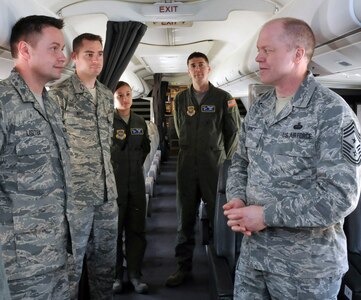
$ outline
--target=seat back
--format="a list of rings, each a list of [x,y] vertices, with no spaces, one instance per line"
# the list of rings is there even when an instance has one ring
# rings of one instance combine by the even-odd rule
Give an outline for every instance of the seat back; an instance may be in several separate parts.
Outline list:
[[[228,170],[231,164],[231,160],[225,160],[219,171],[217,194],[215,209],[214,228],[214,246],[216,255],[220,256],[225,257],[232,271],[234,270],[239,253],[240,245],[243,236],[242,234],[233,232],[227,225],[227,219],[224,215],[223,210],[223,205],[227,202],[226,195],[226,185],[228,174]]]
[[[347,242],[348,252],[355,253],[361,255],[361,208],[360,199],[358,205],[356,208],[350,215],[346,217],[344,226],[344,230],[347,237]]]

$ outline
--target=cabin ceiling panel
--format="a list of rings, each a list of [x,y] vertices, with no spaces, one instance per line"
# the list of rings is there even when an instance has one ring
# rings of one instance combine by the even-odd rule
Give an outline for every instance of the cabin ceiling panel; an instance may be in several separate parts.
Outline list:
[[[148,3],[108,0],[91,0],[86,1],[74,1],[74,3],[67,5],[57,11],[61,16],[66,17],[84,14],[105,13],[110,20],[117,21],[130,20],[144,22],[156,22],[163,21],[167,22],[184,21],[204,21],[225,20],[231,11],[253,11],[273,13],[277,12],[280,8],[276,1],[262,0],[221,0],[223,1],[215,0],[194,1],[164,2]],[[49,5],[46,0],[38,0],[44,5]]]
[[[153,73],[187,73],[187,66],[186,61],[189,54],[195,51],[199,51],[208,54],[214,44],[214,41],[205,41],[190,45],[183,45],[175,47],[160,47],[148,45],[143,45],[136,50],[135,55],[138,59],[144,63],[146,69]]]
[[[331,73],[335,73],[346,72],[361,68],[361,31],[354,34],[346,36],[333,42],[328,43],[319,47],[315,51],[314,56],[312,60],[316,64],[315,68],[317,73],[323,75]],[[317,70],[317,65],[322,66],[322,70]]]

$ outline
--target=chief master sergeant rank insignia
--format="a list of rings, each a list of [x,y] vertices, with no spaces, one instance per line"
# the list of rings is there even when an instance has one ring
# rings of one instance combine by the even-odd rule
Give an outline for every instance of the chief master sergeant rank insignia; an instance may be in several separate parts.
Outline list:
[[[352,163],[356,165],[360,164],[361,160],[361,139],[360,134],[357,130],[355,125],[354,122],[352,122],[343,128],[342,145],[342,152],[345,157]]]

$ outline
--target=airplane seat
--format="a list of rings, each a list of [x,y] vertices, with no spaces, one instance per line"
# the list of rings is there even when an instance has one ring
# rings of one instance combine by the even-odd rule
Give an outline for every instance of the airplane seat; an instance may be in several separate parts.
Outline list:
[[[344,229],[347,239],[348,254],[349,266],[349,270],[345,275],[342,281],[341,287],[338,299],[343,300],[348,300],[352,299],[361,300],[361,209],[360,198],[358,205],[354,211],[350,215],[345,218]]]
[[[211,235],[211,231],[210,224],[207,212],[206,205],[202,200],[199,207],[199,214],[200,236],[201,244],[203,245],[207,245],[210,243]]]
[[[145,183],[147,204],[147,216],[150,217],[151,215],[151,199],[155,194],[155,183],[157,176],[159,173],[159,165],[157,161],[161,155],[160,150],[158,150],[159,144],[159,135],[157,126],[153,122],[146,120],[150,142],[151,149],[144,162],[143,167],[143,174],[145,179]]]
[[[218,255],[226,258],[230,268],[233,272],[235,268],[239,253],[240,246],[243,235],[240,233],[236,233],[231,230],[227,225],[227,219],[223,213],[223,205],[227,202],[226,195],[226,183],[228,175],[228,170],[231,164],[231,160],[225,160],[220,170],[219,175],[215,211],[214,228],[215,226],[214,235],[214,245],[217,256]]]
[[[233,299],[233,285],[235,265],[239,254],[240,242],[242,238],[243,234],[237,234],[230,229],[227,224],[227,219],[223,213],[223,205],[227,202],[226,195],[226,184],[228,173],[228,169],[231,164],[231,160],[226,160],[220,168],[219,173],[215,210],[213,234],[214,238],[212,243],[206,246],[207,253],[210,269],[211,282],[212,292],[211,290],[212,299]]]

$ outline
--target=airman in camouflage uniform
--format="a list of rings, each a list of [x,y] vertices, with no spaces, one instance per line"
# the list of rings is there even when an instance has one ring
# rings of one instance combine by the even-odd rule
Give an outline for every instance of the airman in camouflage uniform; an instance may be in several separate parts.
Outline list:
[[[78,284],[81,276],[84,255],[86,254],[91,299],[112,299],[112,288],[115,272],[118,210],[116,201],[117,195],[115,181],[110,156],[110,146],[113,133],[112,127],[114,112],[112,91],[95,79],[103,65],[103,53],[100,35],[84,34],[74,39],[72,57],[76,64],[76,74],[51,89],[50,93],[61,107],[64,123],[70,138],[72,176],[74,192],[74,201],[69,204],[70,215],[69,220],[73,245],[73,257],[75,261],[71,263],[70,279],[71,283],[71,299],[77,299]]]
[[[69,181],[70,175],[70,165],[67,139],[59,108],[51,101],[44,87],[47,81],[60,78],[65,61],[65,57],[62,51],[64,44],[64,38],[62,33],[63,21],[45,16],[31,16],[21,19],[14,25],[10,40],[12,56],[15,60],[15,67],[8,78],[0,83],[0,236],[2,246],[2,254],[12,299],[69,299],[69,286],[66,268],[67,225],[66,216],[67,202],[71,194]]]
[[[360,190],[360,173],[361,151],[360,127],[357,118],[345,101],[335,93],[324,87],[306,70],[313,51],[314,41],[312,30],[302,21],[288,17],[268,22],[262,29],[257,44],[259,53],[256,59],[260,66],[260,75],[262,81],[275,87],[255,101],[251,107],[241,128],[240,142],[232,161],[227,182],[227,196],[230,201],[224,207],[229,220],[228,225],[235,231],[244,233],[235,279],[234,299],[310,299],[325,300],[336,299],[340,285],[341,277],[348,269],[346,241],[343,229],[343,220],[357,206]],[[277,114],[279,100],[290,95],[294,95]],[[298,33],[296,41],[292,39],[294,32]]]

